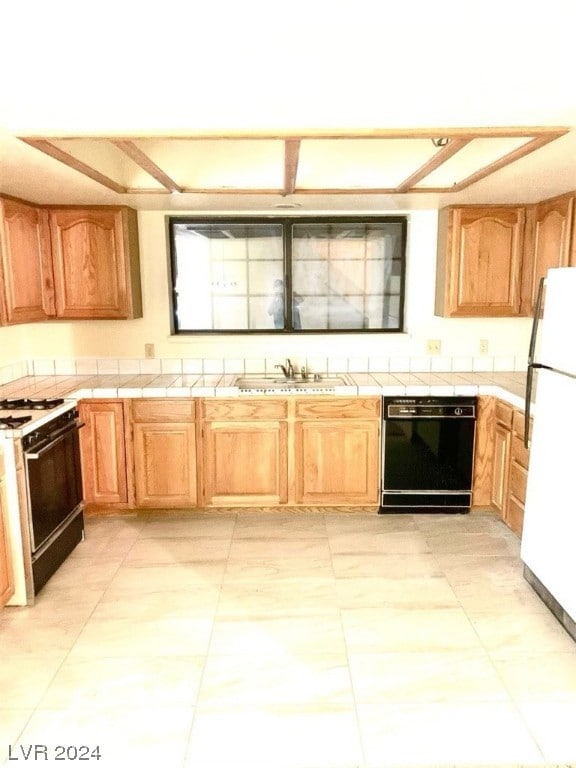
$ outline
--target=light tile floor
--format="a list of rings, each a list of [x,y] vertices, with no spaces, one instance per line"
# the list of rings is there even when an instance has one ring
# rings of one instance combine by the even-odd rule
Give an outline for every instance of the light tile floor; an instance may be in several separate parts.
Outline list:
[[[518,539],[497,519],[488,515],[386,515],[325,509],[312,512],[233,510],[205,513],[163,513],[87,519],[87,536],[29,608],[7,608],[0,612],[0,760],[48,765],[161,766],[168,768],[383,768],[390,766],[475,766],[576,764],[576,645],[523,580]],[[100,748],[100,761],[80,747]]]

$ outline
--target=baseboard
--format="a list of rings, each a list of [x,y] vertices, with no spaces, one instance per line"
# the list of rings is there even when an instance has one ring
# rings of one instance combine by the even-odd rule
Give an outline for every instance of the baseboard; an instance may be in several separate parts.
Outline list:
[[[561,624],[571,637],[576,641],[576,623],[565,611],[560,604],[550,593],[547,589],[526,564],[524,566],[524,577],[555,617]]]

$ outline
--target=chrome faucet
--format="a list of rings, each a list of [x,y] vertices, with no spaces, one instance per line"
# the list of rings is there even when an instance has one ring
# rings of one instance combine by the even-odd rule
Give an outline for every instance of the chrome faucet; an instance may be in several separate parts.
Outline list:
[[[285,365],[278,364],[273,367],[281,369],[284,376],[287,379],[294,380],[295,376],[294,368],[289,358],[285,360]]]

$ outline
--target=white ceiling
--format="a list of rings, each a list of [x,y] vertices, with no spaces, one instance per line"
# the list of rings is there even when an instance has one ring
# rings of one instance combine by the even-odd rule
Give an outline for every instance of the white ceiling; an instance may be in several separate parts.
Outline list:
[[[397,210],[440,206],[456,202],[530,202],[576,189],[576,89],[573,84],[573,31],[576,27],[576,3],[551,0],[544,6],[492,0],[470,6],[451,0],[438,4],[406,0],[394,5],[373,0],[297,0],[280,5],[262,0],[142,3],[103,0],[89,11],[73,0],[31,1],[0,10],[4,33],[0,55],[0,191],[40,203],[128,204],[140,209],[271,211],[279,204],[293,203],[301,210]],[[313,135],[372,136],[383,132],[425,130],[439,137],[452,128],[570,128],[569,133],[458,192],[354,193],[354,189],[393,189],[436,152],[429,139],[382,141],[373,138],[314,142]],[[499,139],[501,146],[485,138],[462,149],[421,182],[420,186],[447,187],[516,146],[519,139]],[[171,194],[103,137],[139,137],[135,143],[182,187],[212,189],[217,192]],[[119,194],[17,139],[24,136],[44,137],[136,193]],[[283,139],[302,135],[295,194],[282,194],[285,167]],[[222,188],[278,190],[267,194],[239,194]],[[340,194],[310,194],[310,189],[342,189]],[[222,137],[247,136],[243,142],[213,140]]]

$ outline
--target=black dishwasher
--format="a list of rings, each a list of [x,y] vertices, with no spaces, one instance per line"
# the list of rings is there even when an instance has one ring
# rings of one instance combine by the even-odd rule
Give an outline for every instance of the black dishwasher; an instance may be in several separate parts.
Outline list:
[[[383,411],[382,488],[380,513],[397,512],[468,512],[471,504],[476,408],[476,397],[425,397],[383,397]]]

